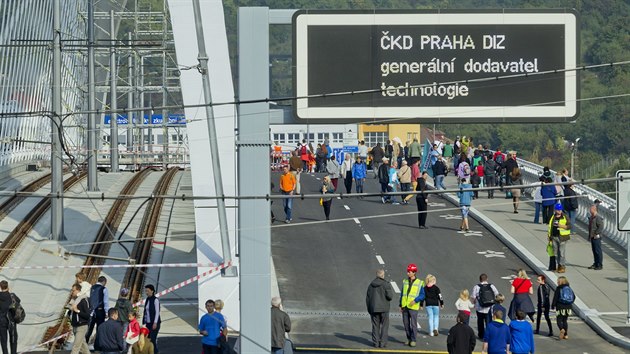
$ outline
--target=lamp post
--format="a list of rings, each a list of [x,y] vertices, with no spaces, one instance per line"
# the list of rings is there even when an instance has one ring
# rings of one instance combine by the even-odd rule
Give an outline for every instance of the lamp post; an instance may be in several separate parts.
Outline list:
[[[575,161],[575,155],[577,154],[578,144],[581,138],[577,137],[572,145],[571,160],[571,167],[570,169],[571,175],[570,175],[572,179],[575,179],[574,171]]]

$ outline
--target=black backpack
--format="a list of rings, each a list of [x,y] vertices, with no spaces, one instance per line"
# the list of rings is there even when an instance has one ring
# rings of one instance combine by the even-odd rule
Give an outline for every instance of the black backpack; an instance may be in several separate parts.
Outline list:
[[[21,304],[21,303],[13,293],[10,293],[12,302],[9,308],[7,315],[10,321],[19,324],[23,322],[26,316],[25,312]]]
[[[478,284],[479,288],[479,292],[477,298],[479,305],[483,308],[489,307],[495,304],[495,295],[493,290],[491,284]]]

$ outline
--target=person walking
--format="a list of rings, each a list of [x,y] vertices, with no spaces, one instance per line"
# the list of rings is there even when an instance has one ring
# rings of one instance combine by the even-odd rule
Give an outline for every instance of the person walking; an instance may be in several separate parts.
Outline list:
[[[416,199],[418,214],[418,221],[420,229],[429,229],[426,225],[428,205],[428,194],[425,193],[427,187],[426,182],[428,174],[425,170],[417,181],[417,189],[420,193],[416,194]]]
[[[574,185],[571,180],[569,180],[570,184],[567,184],[563,190],[564,198],[562,201],[563,207],[569,218],[572,225],[576,225],[576,219],[579,206],[578,198],[576,193],[574,189]]]
[[[566,244],[570,239],[571,228],[572,226],[569,218],[563,211],[562,204],[557,203],[554,208],[555,212],[548,222],[548,238],[552,243],[554,253],[556,258],[557,266],[557,273],[565,273],[566,269]]]
[[[462,217],[462,221],[460,226],[460,230],[469,231],[468,215],[472,200],[473,196],[472,185],[467,183],[465,178],[462,178],[459,187],[460,189],[457,194],[459,198],[459,204],[461,211]]]
[[[207,313],[201,317],[198,327],[199,334],[202,334],[202,350],[203,354],[220,354],[220,337],[227,332],[227,327],[223,315],[215,310],[215,301],[210,299],[205,302],[205,306]]]
[[[470,300],[470,294],[468,289],[464,289],[460,292],[458,300],[455,303],[456,309],[459,311],[457,312],[465,315],[464,323],[468,325],[469,323],[469,318],[471,313],[471,309],[474,309],[474,305]]]
[[[97,328],[105,321],[109,308],[109,294],[106,286],[107,282],[107,278],[103,276],[99,276],[96,283],[90,287],[90,292],[89,301],[91,313],[90,316],[90,320],[87,333],[86,334],[86,341],[90,344],[90,338],[95,327]]]
[[[449,329],[447,340],[447,349],[449,354],[472,354],[476,345],[476,338],[473,330],[467,323],[468,319],[466,314],[459,312],[457,316],[457,324]]]
[[[149,329],[149,338],[153,344],[155,354],[159,353],[157,342],[157,338],[160,328],[161,323],[160,308],[160,304],[159,300],[155,295],[155,287],[151,284],[147,284],[149,285],[145,285],[145,293],[147,297],[145,300],[145,304],[144,315],[142,319],[142,323]],[[288,174],[292,177],[294,176]]]
[[[508,178],[511,180],[510,185],[514,186],[518,186],[522,185],[522,177],[521,172],[519,167],[515,167],[512,171]],[[518,213],[518,209],[520,202],[521,192],[521,188],[511,188],[511,191],[513,203],[513,211],[515,214]]]
[[[335,188],[331,181],[330,176],[324,176],[322,186],[319,191],[322,193],[321,203],[323,207],[326,219],[326,220],[330,220],[330,214],[331,206],[333,198],[326,195],[335,193]]]
[[[385,157],[382,158],[382,163],[379,167],[377,174],[378,174],[378,178],[381,188],[382,197],[381,198],[383,204],[391,200],[391,196],[383,194],[388,192],[388,186],[390,181],[389,178],[389,159]]]
[[[296,181],[296,185],[295,192],[300,195],[301,192],[301,183],[300,185],[301,174],[303,170],[303,164],[301,159],[297,155],[297,149],[291,152],[292,157],[289,160],[289,165],[290,171],[294,176]]]
[[[488,325],[484,335],[483,342],[482,353],[497,354],[506,354],[510,353],[511,334],[509,328],[502,319],[503,315],[502,311],[499,310],[494,313],[493,320]]]
[[[369,153],[372,157],[371,166],[372,166],[372,170],[374,174],[374,178],[376,179],[378,178],[378,174],[379,168],[382,163],[383,159],[385,156],[385,152],[380,143],[378,143],[373,147]]]
[[[394,160],[393,160],[388,171],[389,175],[389,177],[388,192],[392,192],[395,193],[399,191],[399,182],[397,170],[398,165],[396,161]],[[392,205],[397,205],[401,204],[396,201],[396,195],[391,195],[390,198]]]
[[[434,182],[436,189],[441,190],[445,190],[446,188],[444,182],[444,180],[448,170],[445,162],[441,154],[437,156],[437,161],[433,164],[432,169],[433,170]]]
[[[519,269],[516,278],[512,281],[511,288],[511,293],[514,294],[509,310],[509,318],[513,321],[516,317],[516,313],[520,310],[527,314],[532,322],[534,321],[533,315],[534,317],[535,310],[530,295],[533,294],[533,285],[524,269]]]
[[[431,274],[428,274],[425,279],[425,297],[424,301],[425,307],[428,317],[429,336],[438,336],[439,332],[439,317],[440,309],[443,309],[444,305],[443,297],[439,288],[436,284],[437,281],[435,276]]]
[[[536,327],[535,334],[539,334],[541,318],[543,314],[547,323],[549,331],[548,336],[553,336],[553,330],[549,314],[551,305],[550,298],[551,288],[546,282],[546,277],[540,273],[537,278],[538,285],[537,294],[537,310]]]
[[[479,339],[484,339],[485,329],[488,320],[487,315],[490,309],[495,304],[495,298],[499,293],[495,286],[488,282],[488,278],[487,274],[483,273],[479,276],[479,283],[474,286],[471,292],[471,299],[475,306],[477,318],[478,335]]]
[[[120,354],[125,348],[125,342],[123,336],[123,329],[122,324],[119,320],[119,314],[117,308],[109,308],[107,315],[107,320],[98,326],[95,342],[95,350],[100,350],[100,354]]]
[[[551,306],[551,310],[557,309],[556,316],[557,325],[560,331],[559,339],[569,339],[568,332],[568,317],[572,315],[572,305],[575,300],[575,295],[569,284],[568,280],[564,275],[557,278],[557,286]]]
[[[365,161],[359,156],[356,161],[352,166],[350,185],[351,188],[352,180],[354,180],[356,188],[356,193],[364,193],[364,185],[367,174],[367,167]],[[363,199],[362,195],[360,198]]]
[[[422,154],[422,149],[421,145],[418,141],[418,138],[413,138],[412,142],[409,146],[409,155],[411,162],[409,163],[413,164],[417,163],[416,162],[421,160]]]
[[[601,240],[603,229],[603,221],[602,217],[598,213],[598,206],[600,202],[597,198],[593,204],[590,208],[590,215],[588,220],[589,226],[589,239],[591,243],[592,251],[594,260],[592,265],[588,267],[590,269],[599,270],[603,269],[603,257],[601,244]]]
[[[128,344],[128,352],[131,353],[133,344],[137,343],[140,337],[140,329],[141,331],[140,325],[137,320],[137,314],[135,311],[131,311],[128,315],[128,319],[129,323],[124,333],[125,342]]]
[[[281,299],[280,297],[273,297],[271,301],[271,347],[272,345],[271,352],[274,354],[284,354],[284,349],[286,342],[285,333],[291,332],[291,323],[290,318],[287,313],[282,310]]]
[[[403,281],[403,287],[399,301],[399,305],[403,320],[403,327],[404,327],[407,339],[407,345],[414,348],[416,345],[417,329],[417,317],[421,302],[425,299],[424,282],[416,277],[418,269],[416,265],[412,263],[407,266],[407,277]]]
[[[336,160],[336,159],[335,155],[331,156],[326,165],[326,170],[334,188],[336,191],[338,184],[338,180],[341,171],[339,163]]]
[[[398,178],[400,183],[400,187],[402,192],[407,192],[411,191],[411,177],[412,173],[410,168],[406,160],[402,160],[402,165],[397,173]],[[401,204],[408,205],[407,197],[411,195],[411,194],[407,195],[402,195],[401,198],[402,199]]]
[[[11,354],[17,354],[17,332],[16,325],[11,314],[11,306],[13,301],[20,302],[20,300],[16,295],[11,293],[9,289],[9,284],[5,279],[0,282],[0,343],[3,354],[9,354],[9,348],[7,345],[7,341],[10,344]]]
[[[293,195],[296,187],[296,181],[294,176],[290,173],[288,165],[283,167],[283,173],[280,178],[280,190],[282,195],[290,196]],[[289,197],[283,199],[284,212],[286,216],[285,223],[289,224],[292,220],[292,207],[293,199]]]
[[[122,288],[120,291],[119,297],[116,301],[115,307],[118,312],[118,321],[120,321],[123,328],[123,333],[126,332],[129,325],[129,320],[128,315],[133,312],[133,306],[128,298],[129,292],[129,288]]]
[[[421,160],[416,160],[411,166],[411,191],[417,191],[418,181],[421,175],[420,172],[419,165],[421,162]],[[406,203],[407,202],[414,196],[413,194],[409,194],[405,199]]]
[[[556,190],[555,186],[551,185],[553,181],[551,176],[551,172],[548,170],[543,173],[543,178],[544,180],[541,187],[541,195],[542,199],[541,203],[543,208],[543,223],[547,224],[553,216],[556,197]]]
[[[498,184],[496,182],[497,168],[497,164],[495,160],[490,157],[486,157],[485,161],[483,163],[484,179],[484,183],[486,187],[494,187]],[[494,189],[489,189],[488,192],[488,199],[494,199]]]
[[[87,295],[83,294],[81,284],[75,283],[72,287],[69,314],[72,328],[75,339],[72,347],[71,354],[75,354],[79,353],[86,354],[91,354],[86,340],[85,335],[87,333],[88,325],[90,318],[90,312],[88,299]]]
[[[353,169],[353,165],[350,154],[345,154],[344,160],[340,167],[341,175],[344,181],[344,184],[347,194],[350,194],[352,192],[353,172],[352,174]],[[356,162],[360,161],[358,157]]]
[[[526,316],[525,312],[518,310],[516,313],[516,319],[511,321],[509,326],[510,334],[510,350],[512,354],[533,354],[535,351],[535,343],[531,324],[525,320]]]
[[[533,222],[536,224],[540,224],[540,215],[543,210],[541,188],[542,190],[542,182],[544,181],[544,177],[540,176],[539,181],[531,184],[532,187],[534,188],[531,194],[535,205],[535,213]]]
[[[368,287],[366,297],[366,306],[371,319],[372,329],[372,342],[374,347],[379,348],[383,348],[387,347],[389,320],[390,302],[393,298],[394,292],[390,283],[384,280],[385,272],[382,268],[376,271],[376,278],[372,281]]]

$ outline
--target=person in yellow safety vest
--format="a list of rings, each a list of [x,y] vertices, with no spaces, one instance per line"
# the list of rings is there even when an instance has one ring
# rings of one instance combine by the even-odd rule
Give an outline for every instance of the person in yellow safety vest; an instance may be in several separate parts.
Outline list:
[[[569,218],[563,211],[562,203],[557,203],[554,208],[555,212],[552,218],[550,218],[548,230],[548,237],[552,244],[557,263],[557,273],[565,273],[566,269],[565,265],[566,257],[566,243],[570,238],[571,228],[572,226]]]
[[[407,277],[403,281],[403,289],[401,294],[399,306],[403,319],[403,324],[407,338],[407,344],[411,347],[416,347],[417,323],[417,317],[421,302],[425,299],[424,282],[416,277],[418,269],[415,264],[409,264],[407,268]]]

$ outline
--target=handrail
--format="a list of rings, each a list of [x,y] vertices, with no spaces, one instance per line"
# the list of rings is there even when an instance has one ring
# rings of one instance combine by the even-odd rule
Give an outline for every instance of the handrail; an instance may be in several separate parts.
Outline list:
[[[594,200],[599,199],[601,203],[598,208],[598,213],[602,218],[604,226],[604,235],[622,247],[627,249],[628,245],[628,241],[626,233],[617,230],[616,211],[616,200],[603,193],[593,189],[583,184],[578,180],[574,186],[579,206],[576,219],[588,224],[589,208],[593,204]],[[517,159],[518,164],[521,171],[524,184],[531,184],[537,182],[540,176],[543,172],[543,166],[518,158]],[[555,175],[556,171],[550,170]]]

